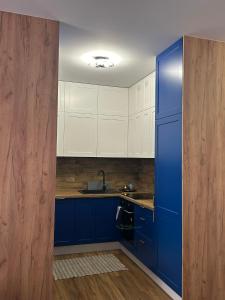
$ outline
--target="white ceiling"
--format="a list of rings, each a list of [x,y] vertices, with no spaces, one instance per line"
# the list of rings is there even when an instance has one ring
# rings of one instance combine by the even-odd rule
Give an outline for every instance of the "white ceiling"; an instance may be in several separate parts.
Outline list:
[[[154,57],[183,34],[189,34],[216,39],[225,40],[225,0],[115,0],[9,0],[0,2],[0,3],[0,10],[9,11],[53,19],[61,21],[60,40],[60,70],[59,75],[62,80],[126,87],[131,85],[149,73],[154,69]],[[95,70],[86,66],[81,62],[80,57],[83,53],[95,50],[99,48],[115,52],[122,57],[123,61],[119,67],[107,70]]]

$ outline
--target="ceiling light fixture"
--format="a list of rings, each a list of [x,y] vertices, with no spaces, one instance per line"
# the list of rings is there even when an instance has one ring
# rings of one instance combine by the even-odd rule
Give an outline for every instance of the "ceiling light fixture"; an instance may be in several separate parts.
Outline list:
[[[111,68],[119,65],[121,58],[117,55],[111,52],[101,51],[93,51],[95,52],[90,52],[85,54],[82,56],[82,60],[88,65],[92,67],[100,69]]]

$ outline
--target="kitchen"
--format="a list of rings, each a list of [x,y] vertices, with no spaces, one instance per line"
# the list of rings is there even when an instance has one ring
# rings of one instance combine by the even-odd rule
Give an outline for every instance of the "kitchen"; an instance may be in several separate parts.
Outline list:
[[[55,218],[55,250],[56,258],[66,254],[87,253],[93,256],[110,253],[117,250],[120,256],[122,244],[124,245],[124,250],[129,249],[145,263],[155,265],[155,247],[152,237],[154,217],[154,168],[155,104],[155,72],[153,72],[129,88],[123,88],[59,81],[58,96],[59,105],[58,109],[57,164]],[[56,297],[66,293],[64,289],[59,288]],[[69,295],[68,298],[77,295],[81,300],[85,295],[76,293]],[[97,72],[114,72],[113,68],[110,70],[98,69]],[[96,288],[95,292],[99,293],[99,297],[103,295]],[[129,288],[126,293],[125,298],[129,296]],[[136,226],[134,222],[144,222]],[[158,293],[165,297],[159,288]],[[136,252],[139,246],[139,257]],[[92,70],[87,69],[87,75]],[[55,285],[57,290],[58,285],[56,280]],[[130,229],[123,229],[126,225]],[[139,231],[134,231],[137,226]],[[105,294],[105,299],[110,296]],[[60,58],[61,64],[64,58]],[[109,285],[108,290],[112,293]],[[148,292],[146,296],[152,294]]]
[[[225,280],[224,194],[225,100],[225,43],[224,4],[217,2],[205,9],[203,16],[201,1],[182,3],[143,0],[142,4],[125,1],[119,4],[85,0],[74,3],[47,0],[43,2],[20,0],[0,4],[0,79],[1,83],[0,96],[0,167],[0,299],[8,300],[95,299],[224,300],[225,296],[224,284]]]

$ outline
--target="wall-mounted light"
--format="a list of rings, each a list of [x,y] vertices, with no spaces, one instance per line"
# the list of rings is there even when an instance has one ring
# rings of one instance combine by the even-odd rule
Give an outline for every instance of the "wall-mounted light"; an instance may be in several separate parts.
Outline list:
[[[118,66],[121,61],[121,58],[117,55],[111,52],[103,51],[94,51],[92,52],[86,53],[81,57],[84,62],[88,65],[92,67],[101,69],[110,68],[117,66]]]

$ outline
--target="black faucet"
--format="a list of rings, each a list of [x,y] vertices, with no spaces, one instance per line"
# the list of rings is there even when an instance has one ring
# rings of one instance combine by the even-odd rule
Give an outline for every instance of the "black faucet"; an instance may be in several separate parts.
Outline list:
[[[99,176],[102,175],[102,188],[103,192],[106,192],[106,187],[105,178],[105,174],[104,170],[100,170],[98,173]]]

